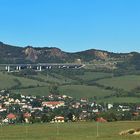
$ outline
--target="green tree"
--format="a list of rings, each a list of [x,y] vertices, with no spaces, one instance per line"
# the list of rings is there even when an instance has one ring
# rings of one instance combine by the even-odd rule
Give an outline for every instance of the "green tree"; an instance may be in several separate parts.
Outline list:
[[[59,90],[58,85],[54,84],[53,84],[51,85],[50,85],[49,89],[50,93],[55,95],[59,95]]]

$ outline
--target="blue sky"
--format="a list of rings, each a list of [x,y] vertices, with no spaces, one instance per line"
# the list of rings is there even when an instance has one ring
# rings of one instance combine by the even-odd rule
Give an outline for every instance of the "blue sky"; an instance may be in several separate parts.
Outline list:
[[[47,46],[51,46],[58,47],[65,51],[73,52],[78,51],[94,48],[95,49],[101,49],[116,52],[121,52],[140,51],[140,0],[0,0],[0,41],[10,44],[24,47],[28,45],[44,47]]]

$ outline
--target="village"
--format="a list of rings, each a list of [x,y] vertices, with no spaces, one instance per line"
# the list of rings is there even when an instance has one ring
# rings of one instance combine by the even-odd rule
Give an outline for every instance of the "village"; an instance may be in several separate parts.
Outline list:
[[[8,124],[29,123],[55,123],[57,122],[62,123],[67,122],[88,121],[92,121],[107,122],[112,121],[133,120],[139,120],[140,118],[140,108],[139,104],[131,105],[133,104],[122,104],[98,103],[97,104],[95,100],[91,101],[88,101],[90,100],[84,98],[78,99],[73,98],[69,96],[63,95],[53,95],[51,94],[47,96],[36,96],[17,94],[12,94],[7,91],[1,89],[0,94],[0,120],[1,124]]]

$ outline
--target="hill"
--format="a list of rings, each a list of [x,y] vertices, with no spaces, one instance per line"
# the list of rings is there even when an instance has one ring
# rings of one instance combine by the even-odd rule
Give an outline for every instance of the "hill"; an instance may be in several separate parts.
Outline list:
[[[63,63],[70,62],[68,63],[79,62],[84,62],[82,63],[91,62],[91,63],[94,62],[96,60],[104,60],[102,61],[109,60],[116,60],[114,61],[126,60],[131,56],[133,56],[133,54],[129,53],[114,53],[101,50],[98,50],[92,49],[79,52],[72,53],[63,51],[58,48],[54,47],[48,48],[50,47],[34,47],[30,46],[24,47],[14,46],[2,43],[1,41],[0,44],[0,63]]]
[[[0,80],[3,81],[0,86],[0,90],[6,89],[13,93],[27,94],[38,95],[46,95],[50,94],[50,88],[55,84],[58,88],[59,94],[65,94],[77,98],[88,98],[94,100],[98,102],[113,102],[140,103],[140,75],[140,54],[136,52],[128,53],[115,53],[99,50],[92,49],[80,52],[70,53],[62,51],[59,49],[54,47],[52,48],[47,47],[41,48],[33,47],[29,46],[25,47],[21,47],[9,45],[0,42],[0,64],[7,63],[68,63],[85,63],[85,67],[80,69],[53,69],[40,72],[25,70],[18,72],[7,73],[1,69],[0,74]]]

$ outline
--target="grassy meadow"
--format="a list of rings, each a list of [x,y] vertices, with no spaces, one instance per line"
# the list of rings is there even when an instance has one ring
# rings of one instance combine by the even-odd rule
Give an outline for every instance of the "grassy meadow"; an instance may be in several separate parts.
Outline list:
[[[41,96],[50,94],[49,87],[50,85],[54,84],[58,84],[60,94],[63,94],[71,96],[75,98],[94,98],[96,95],[96,101],[99,102],[107,102],[111,103],[115,102],[119,103],[123,102],[128,103],[140,103],[140,96],[139,92],[138,92],[134,94],[139,96],[134,96],[128,97],[127,95],[125,96],[119,97],[113,96],[117,93],[116,89],[120,89],[126,92],[122,94],[127,94],[127,92],[131,92],[133,94],[134,89],[135,89],[140,86],[140,75],[128,75],[115,77],[114,78],[112,73],[102,72],[89,71],[85,70],[82,74],[78,73],[70,75],[68,73],[67,75],[62,73],[49,72],[46,73],[44,72],[39,73],[39,71],[36,75],[28,76],[19,76],[14,75],[11,73],[4,72],[0,72],[0,90],[5,89],[10,89],[12,92],[17,93],[28,95],[39,95]],[[110,87],[114,89],[108,89],[105,87]]]
[[[132,90],[138,86],[140,86],[140,75],[128,75],[124,76],[110,78],[107,78],[97,81],[97,83],[107,86],[111,86],[116,88],[120,88],[125,90],[128,91]]]
[[[107,77],[111,77],[113,75],[111,73],[97,72],[85,72],[84,75],[76,76],[77,77],[83,80],[87,81],[91,80],[102,79],[103,77],[103,79]]]
[[[140,136],[119,136],[119,132],[121,132],[121,131],[133,128],[139,128],[139,126],[140,122],[121,122],[103,123],[99,123],[98,126],[98,137],[97,134],[97,126],[96,122],[76,122],[78,123],[74,123],[54,124],[41,124],[25,125],[1,126],[0,129],[0,139],[3,140],[139,140],[140,138]]]
[[[23,93],[21,94],[26,95],[41,95],[39,96],[49,95],[50,94],[49,89],[49,87],[47,86],[43,86],[45,87],[37,87],[29,88],[21,89],[23,88],[19,89],[16,89],[11,91],[17,94]]]
[[[79,98],[83,98],[81,97],[89,98],[94,97],[94,96],[102,98],[103,97],[110,95],[112,92],[108,90],[105,90],[95,86],[79,85],[64,85],[66,86],[62,86],[60,87],[60,91],[62,94],[71,95],[72,97]]]
[[[0,85],[0,89],[5,89],[10,88],[19,84],[20,82],[20,87],[24,87],[35,86],[41,85],[39,86],[46,86],[47,84],[43,82],[38,82],[40,81],[30,79],[23,77],[19,77],[9,74],[5,72],[5,73],[0,72],[0,82],[1,80]]]

